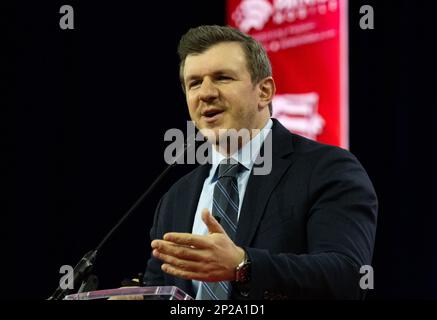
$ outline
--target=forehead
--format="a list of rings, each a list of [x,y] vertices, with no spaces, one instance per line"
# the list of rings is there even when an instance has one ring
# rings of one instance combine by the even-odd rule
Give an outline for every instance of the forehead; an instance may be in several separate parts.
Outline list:
[[[184,65],[184,79],[195,76],[201,76],[207,74],[216,73],[216,72],[228,70],[240,73],[248,72],[245,52],[239,43],[235,42],[223,42],[213,46],[201,54],[191,54],[186,57]]]

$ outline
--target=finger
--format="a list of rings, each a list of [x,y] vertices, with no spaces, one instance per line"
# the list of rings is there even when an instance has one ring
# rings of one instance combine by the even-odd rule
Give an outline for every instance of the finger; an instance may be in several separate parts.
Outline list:
[[[178,245],[171,242],[161,241],[161,243],[155,247],[154,246],[154,251],[168,255],[170,255],[181,259],[195,261],[201,261],[205,262],[205,252],[202,251],[202,249],[193,248],[185,246]]]
[[[178,258],[170,255],[164,254],[155,250],[154,249],[153,254],[157,259],[161,260],[165,263],[170,265],[178,269],[185,271],[195,272],[199,272],[203,271],[205,267],[205,263],[201,262],[195,262]]]
[[[152,249],[159,249],[164,247],[173,246],[181,247],[194,248],[194,246],[190,246],[182,245],[169,241],[156,239],[152,241],[151,244]]]
[[[225,281],[230,279],[228,279],[220,278],[218,275],[210,274],[202,272],[195,272],[183,270],[169,264],[164,263],[163,265],[162,263],[161,269],[165,272],[176,277],[178,277],[187,280],[207,281],[211,282],[220,281]]]
[[[171,232],[173,233],[168,233],[164,235],[163,240],[168,241],[181,245],[194,247],[202,249],[206,249],[211,247],[211,244],[207,237],[202,235],[195,235],[188,233],[177,233]]]
[[[203,221],[206,225],[208,229],[209,233],[222,233],[226,234],[225,230],[223,228],[220,224],[211,214],[208,209],[206,209],[206,208],[202,210],[202,219]]]
[[[163,240],[153,240],[151,243],[152,250],[153,249],[160,249],[166,246],[172,245],[176,245],[172,242]]]

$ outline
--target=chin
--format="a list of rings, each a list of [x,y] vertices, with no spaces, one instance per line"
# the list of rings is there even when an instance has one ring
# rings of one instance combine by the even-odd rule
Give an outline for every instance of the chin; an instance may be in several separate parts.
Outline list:
[[[210,128],[204,127],[200,129],[199,130],[203,136],[207,139],[209,143],[214,144],[218,141],[219,128]]]

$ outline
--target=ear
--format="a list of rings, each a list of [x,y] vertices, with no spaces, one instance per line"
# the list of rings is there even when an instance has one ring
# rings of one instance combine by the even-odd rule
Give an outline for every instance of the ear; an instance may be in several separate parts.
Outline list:
[[[272,100],[275,94],[276,90],[276,88],[274,80],[272,77],[267,77],[265,78],[259,82],[258,86],[259,90],[259,109],[263,109],[269,105],[269,104]]]

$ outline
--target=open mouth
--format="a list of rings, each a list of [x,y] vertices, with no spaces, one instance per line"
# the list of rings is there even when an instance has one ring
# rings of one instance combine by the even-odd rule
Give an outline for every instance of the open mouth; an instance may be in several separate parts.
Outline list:
[[[204,117],[207,122],[212,122],[218,119],[220,115],[221,114],[222,114],[224,110],[220,109],[209,109],[202,112],[202,117]]]
[[[211,110],[206,110],[201,114],[204,116],[210,118],[208,117],[213,117],[218,114],[223,112],[223,110],[217,109],[209,109]]]

